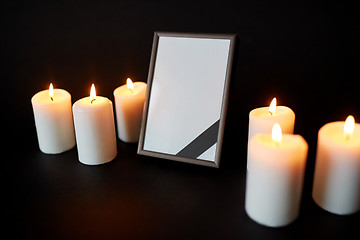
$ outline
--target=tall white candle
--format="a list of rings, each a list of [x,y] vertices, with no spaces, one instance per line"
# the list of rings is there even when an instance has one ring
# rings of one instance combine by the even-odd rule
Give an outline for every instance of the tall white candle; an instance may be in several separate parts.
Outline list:
[[[96,96],[94,84],[92,85],[90,97],[83,98],[75,102],[73,106],[73,111],[78,153],[79,161],[88,165],[96,165],[108,162],[114,159],[117,153],[116,138],[114,120],[112,103],[107,97]]]
[[[286,134],[293,134],[294,130],[295,118],[295,113],[289,107],[283,106],[276,106],[276,98],[274,98],[271,103],[269,107],[262,107],[254,109],[250,112],[249,117],[249,123],[248,142],[255,134],[262,133],[266,133],[270,134],[272,130],[273,124],[277,123],[281,126],[282,132]],[[247,166],[247,170],[251,169],[251,164],[248,156]]]
[[[50,154],[57,154],[69,150],[75,146],[75,137],[72,113],[71,106],[72,108],[71,96],[68,92],[62,89],[54,89],[51,83],[49,90],[44,90],[34,95],[31,100],[33,109],[38,140],[40,150],[45,153]]]
[[[138,142],[139,138],[140,131],[142,119],[143,110],[145,98],[146,88],[147,84],[143,82],[136,82],[132,83],[131,79],[127,78],[127,84],[119,87],[114,90],[115,105],[115,109],[117,122],[118,136],[122,141],[127,142]]]
[[[349,116],[346,122],[334,122],[326,124],[319,130],[315,170],[312,196],[315,202],[321,207],[329,212],[342,215],[355,213],[360,210],[360,124],[356,124],[353,117]]]
[[[302,193],[304,175],[307,157],[308,146],[305,140],[299,135],[286,134],[282,135],[280,126],[276,124],[273,128],[273,134],[258,134],[251,138],[249,145],[249,157],[252,162],[252,167],[251,171],[247,171],[247,175],[245,205],[245,209],[249,217],[260,224],[272,227],[279,227],[287,225],[296,219],[299,213],[300,202]]]

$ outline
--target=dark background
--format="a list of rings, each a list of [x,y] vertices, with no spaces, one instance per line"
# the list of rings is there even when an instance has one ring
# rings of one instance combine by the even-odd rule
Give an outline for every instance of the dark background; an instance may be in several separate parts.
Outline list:
[[[337,216],[324,211],[313,202],[311,193],[318,129],[327,122],[345,119],[350,113],[360,122],[359,65],[359,25],[358,8],[345,2],[293,1],[141,1],[6,1],[1,3],[1,79],[3,132],[4,145],[1,170],[4,201],[3,228],[10,231],[11,236],[22,236],[26,238],[112,238],[135,239],[179,238],[184,239],[218,239],[239,238],[248,239],[339,238],[350,233],[359,236],[360,214]],[[48,87],[51,81],[55,87],[67,89],[72,95],[73,102],[88,95],[91,83],[95,83],[98,94],[113,99],[112,91],[130,77],[136,81],[146,81],[154,31],[213,33],[234,33],[239,35],[235,54],[226,127],[220,170],[136,155],[137,145],[118,142],[118,155],[112,162],[99,166],[85,166],[78,161],[76,148],[60,155],[47,155],[39,152],[30,99],[35,93]],[[275,95],[279,104],[291,107],[296,114],[295,133],[302,135],[309,142],[309,155],[300,214],[298,219],[287,227],[275,229],[260,226],[247,217],[244,208],[248,114],[251,109],[268,105]]]

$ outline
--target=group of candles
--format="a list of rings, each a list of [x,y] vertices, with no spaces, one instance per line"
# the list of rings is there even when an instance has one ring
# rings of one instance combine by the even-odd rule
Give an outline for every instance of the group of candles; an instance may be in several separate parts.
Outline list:
[[[256,108],[249,113],[249,133],[245,209],[249,217],[263,225],[273,227],[282,227],[292,222],[298,217],[303,185],[305,169],[308,152],[308,144],[301,135],[293,135],[295,119],[295,114],[290,108],[283,106],[276,107],[276,99],[275,97],[269,107]],[[315,202],[324,209],[332,213],[342,215],[356,213],[360,208],[360,124],[355,124],[355,118],[350,115],[345,122],[334,122],[326,124],[319,130],[316,160],[312,195]]]
[[[54,89],[51,83],[49,89],[37,93],[31,98],[40,150],[45,153],[52,154],[61,153],[70,149],[77,145],[79,161],[88,165],[96,165],[105,163],[114,159],[117,154],[116,138],[113,108],[112,102],[108,98],[96,95],[94,83],[91,87],[90,96],[76,101],[72,106],[70,93],[62,89]],[[140,82],[133,82],[128,77],[126,85],[120,86],[114,90],[115,108],[119,138],[126,142],[137,142],[139,137],[146,89],[146,83]]]
[[[275,97],[269,107],[263,107],[252,110],[249,115],[248,156],[245,207],[248,216],[258,223],[268,226],[275,227],[286,226],[298,217],[303,185],[305,169],[308,152],[308,144],[301,135],[294,135],[295,114],[290,108],[283,106],[277,106]],[[105,163],[114,159],[117,154],[115,126],[112,102],[106,97],[97,96],[94,85],[92,85],[89,97],[82,98],[71,105],[71,95],[63,89],[56,89],[50,84],[49,90],[44,90],[34,95],[31,100],[33,108],[40,150],[45,153],[56,154],[69,150],[77,144],[79,161],[85,164],[94,165]],[[356,124],[353,117],[349,116],[345,122],[335,122],[324,125],[319,131],[313,189],[312,195],[315,202],[324,209],[335,214],[351,214],[357,212],[360,208],[360,124]],[[119,138],[126,142],[137,142],[139,138],[146,88],[146,83],[140,82],[133,82],[127,78],[127,84],[114,89],[115,108]]]

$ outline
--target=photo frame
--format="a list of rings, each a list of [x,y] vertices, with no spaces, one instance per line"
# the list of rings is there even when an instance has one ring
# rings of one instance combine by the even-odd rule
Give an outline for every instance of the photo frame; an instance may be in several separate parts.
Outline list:
[[[232,67],[236,38],[236,34],[204,34],[155,32],[149,69],[147,90],[144,107],[143,118],[138,147],[138,154],[212,167],[219,168],[229,90],[230,76]]]

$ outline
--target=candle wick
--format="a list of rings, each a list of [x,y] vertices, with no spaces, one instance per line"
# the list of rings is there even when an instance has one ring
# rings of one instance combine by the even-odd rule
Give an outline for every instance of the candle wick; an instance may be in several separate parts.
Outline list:
[[[50,97],[51,101],[53,101],[53,97]]]
[[[269,112],[272,117],[272,112],[270,110]]]
[[[350,138],[350,134],[346,134],[345,136],[345,140],[348,141]]]
[[[94,100],[95,102],[96,98],[95,98],[91,100],[91,105],[93,102]]]

